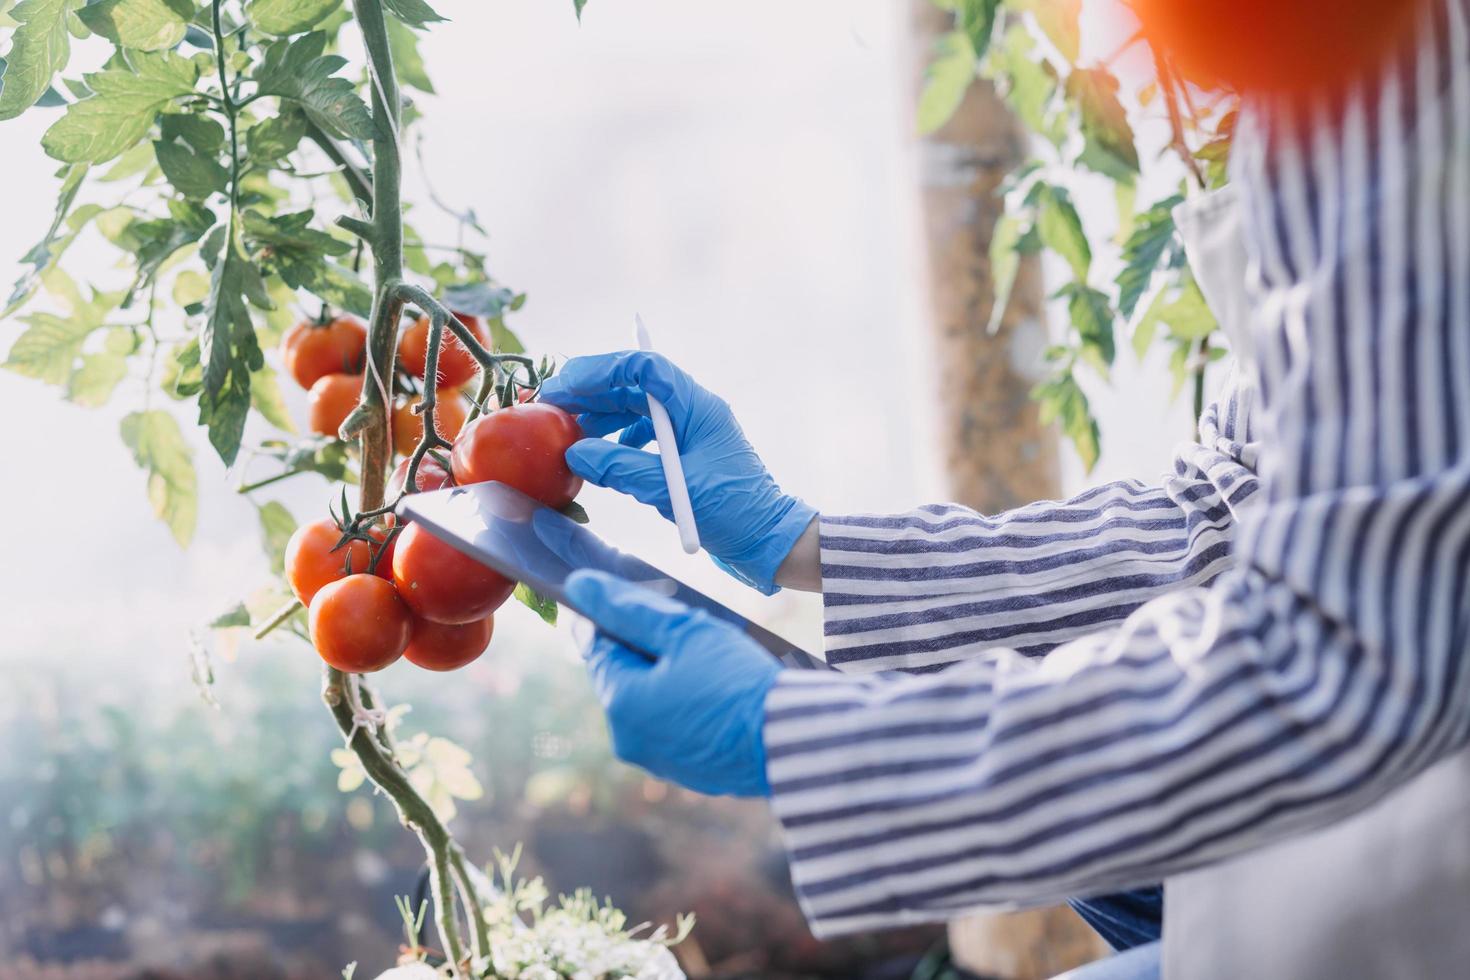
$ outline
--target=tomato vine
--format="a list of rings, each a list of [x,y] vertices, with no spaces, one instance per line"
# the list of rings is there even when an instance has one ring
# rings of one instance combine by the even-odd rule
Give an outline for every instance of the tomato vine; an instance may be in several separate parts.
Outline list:
[[[430,261],[431,247],[404,221],[401,194],[406,134],[419,110],[399,84],[432,93],[417,34],[443,18],[422,0],[0,0],[0,40],[10,40],[0,64],[0,120],[40,106],[64,110],[42,137],[43,150],[62,164],[57,208],[45,236],[23,257],[27,268],[0,315],[26,324],[3,366],[55,386],[80,405],[102,406],[129,380],[142,384],[142,406],[122,419],[122,437],[145,472],[154,509],[181,545],[190,543],[197,518],[198,492],[192,450],[172,411],[151,404],[154,389],[193,406],[213,448],[226,465],[273,459],[278,471],[238,483],[244,495],[309,472],[344,484],[339,515],[342,576],[353,571],[357,548],[372,552],[364,574],[387,577],[381,566],[400,529],[380,527],[403,494],[418,490],[419,469],[428,458],[445,479],[451,442],[439,431],[439,362],[447,334],[472,358],[480,373],[465,424],[536,389],[551,367],[530,357],[505,320],[525,299],[495,281],[464,237],[465,227],[480,231],[471,211],[455,213],[462,235],[447,261]],[[439,938],[448,968],[458,976],[489,976],[492,949],[484,910],[495,898],[412,778],[393,741],[386,707],[362,677],[327,665],[321,696],[366,777],[385,794],[425,848]],[[336,311],[368,320],[358,401],[335,435],[297,438],[266,352],[308,302],[320,304],[319,322]],[[127,288],[110,291],[77,284],[61,265],[68,248],[84,233],[97,233],[122,254],[130,271]],[[394,400],[407,387],[423,429],[391,500],[385,490],[394,450],[391,429]],[[280,605],[243,604],[215,620],[217,628],[251,627],[260,637],[282,626],[302,636],[300,601]],[[421,386],[394,371],[400,323],[410,307],[429,320]],[[279,502],[258,503],[263,535],[279,571],[296,522]],[[73,41],[94,35],[111,43],[111,54],[96,71],[69,75]],[[365,52],[355,79],[340,40],[355,30]],[[493,344],[484,344],[450,308],[485,319]],[[546,619],[545,600],[521,588],[516,595]],[[324,189],[336,198],[339,214],[325,223]],[[63,312],[32,308],[43,290]],[[160,316],[159,290],[173,300],[174,317]],[[144,319],[125,323],[128,310],[145,301]],[[372,256],[371,278],[359,275],[364,251]],[[357,484],[356,507],[348,506],[345,484]],[[487,620],[472,635],[488,638]]]

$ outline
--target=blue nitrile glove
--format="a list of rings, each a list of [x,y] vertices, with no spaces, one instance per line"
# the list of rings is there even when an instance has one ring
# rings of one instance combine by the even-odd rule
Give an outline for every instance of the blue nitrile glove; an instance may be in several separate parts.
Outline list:
[[[585,654],[596,692],[605,710],[614,750],[618,758],[693,790],[712,795],[769,796],[763,734],[765,696],[782,668],[765,650],[734,627],[697,610],[603,572],[582,569],[568,578],[566,589],[572,604],[582,612],[658,659],[653,661],[599,630]]]
[[[540,399],[577,414],[588,438],[574,444],[565,455],[571,469],[590,483],[619,490],[657,508],[665,518],[672,519],[666,480],[658,456],[641,449],[654,438],[646,398],[651,393],[666,405],[677,440],[701,543],[735,577],[767,594],[775,592],[774,574],[817,512],[810,506],[780,490],[746,439],[728,406],[657,352],[629,351],[573,358],[541,387]],[[595,438],[622,431],[617,443]]]

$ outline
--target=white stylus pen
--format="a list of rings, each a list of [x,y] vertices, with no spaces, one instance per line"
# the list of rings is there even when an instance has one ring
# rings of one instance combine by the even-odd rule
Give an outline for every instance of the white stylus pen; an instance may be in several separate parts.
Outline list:
[[[684,552],[695,555],[700,549],[700,542],[680,456],[669,415],[664,405],[654,395],[647,395],[650,415],[668,488],[672,513]],[[653,351],[649,333],[639,314],[635,314],[635,336],[638,349],[645,351]]]

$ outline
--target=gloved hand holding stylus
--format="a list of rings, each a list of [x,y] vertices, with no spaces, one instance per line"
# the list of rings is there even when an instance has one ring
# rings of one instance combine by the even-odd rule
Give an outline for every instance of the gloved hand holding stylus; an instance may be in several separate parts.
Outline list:
[[[571,469],[588,482],[627,493],[672,519],[667,483],[657,456],[642,449],[654,438],[647,401],[650,394],[663,403],[672,420],[701,542],[717,561],[739,579],[768,594],[775,591],[776,571],[816,514],[814,508],[780,490],[745,437],[727,404],[659,354],[639,350],[573,358],[542,386],[540,399],[576,414],[588,438],[573,445],[566,455]],[[599,437],[622,432],[615,444]]]
[[[578,609],[657,659],[653,660],[599,631],[584,652],[595,689],[607,715],[614,750],[620,759],[702,793],[747,796],[769,796],[763,735],[765,697],[782,668],[765,650],[736,628],[699,611],[604,572],[582,570],[567,579],[567,595]]]

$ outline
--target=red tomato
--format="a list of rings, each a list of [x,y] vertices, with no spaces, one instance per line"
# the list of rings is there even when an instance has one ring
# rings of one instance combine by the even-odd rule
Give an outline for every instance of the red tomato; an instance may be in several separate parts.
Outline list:
[[[1151,44],[1174,61],[1186,78],[1208,89],[1223,83],[1248,94],[1293,95],[1341,86],[1381,63],[1406,36],[1423,5],[1419,0],[1386,3],[1381,0],[1133,0],[1133,7]]]
[[[514,583],[437,538],[418,524],[410,524],[400,534],[393,553],[393,581],[403,599],[418,616],[438,623],[456,625],[483,619],[500,606],[514,591]]]
[[[309,605],[316,593],[324,586],[347,576],[349,557],[351,573],[366,571],[371,559],[371,549],[367,542],[359,540],[351,541],[341,548],[336,548],[342,532],[332,519],[324,519],[299,526],[288,541],[284,562],[287,581],[296,597],[305,605]]]
[[[351,318],[337,318],[323,325],[308,321],[297,324],[284,335],[281,344],[282,361],[286,371],[305,389],[309,389],[323,376],[336,373],[359,373],[363,367],[367,334],[363,325]]]
[[[410,642],[413,617],[391,583],[373,575],[355,574],[322,587],[310,604],[309,625],[312,642],[321,658],[330,665],[345,672],[362,673],[380,670],[397,660]]]
[[[493,635],[494,621],[493,615],[461,625],[447,625],[415,617],[412,638],[404,654],[405,659],[419,667],[435,671],[451,671],[466,665],[479,657],[487,648]]]
[[[317,380],[310,389],[308,404],[309,408],[308,425],[312,432],[336,438],[343,422],[356,406],[361,394],[362,376],[353,374],[328,374]]]
[[[430,455],[425,455],[419,465],[416,475],[417,490],[421,492],[435,490],[454,485],[453,477]],[[388,479],[386,494],[389,499],[395,498],[405,485],[410,459],[404,458],[397,465]]]
[[[457,388],[472,379],[478,371],[478,362],[446,325],[437,367],[437,388]],[[426,370],[426,359],[428,342],[429,320],[421,317],[401,334],[397,353],[402,367],[415,377],[423,378]],[[455,317],[468,328],[483,346],[489,347],[488,338],[477,316],[455,313]]]
[[[497,481],[516,488],[552,508],[561,509],[573,500],[584,482],[570,470],[565,459],[565,451],[584,436],[574,417],[547,403],[531,402],[499,409],[470,423],[461,434],[451,453],[452,472],[457,483],[464,485],[477,482]]]
[[[422,399],[415,397],[395,405],[392,415],[393,440],[396,451],[405,456],[411,455],[423,436],[423,416],[413,413],[413,407]],[[452,441],[463,428],[467,415],[466,401],[452,388],[438,394],[435,409],[435,429],[444,439]]]

